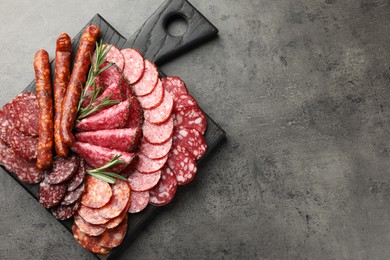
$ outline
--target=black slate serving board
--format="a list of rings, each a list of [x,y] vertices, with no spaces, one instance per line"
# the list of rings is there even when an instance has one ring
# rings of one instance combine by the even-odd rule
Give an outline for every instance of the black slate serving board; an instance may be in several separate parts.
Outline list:
[[[120,49],[131,47],[138,50],[148,59],[159,65],[180,55],[184,52],[205,42],[212,39],[217,36],[218,30],[197,10],[187,0],[168,0],[159,7],[134,35],[127,40],[117,31],[102,17],[98,14],[93,17],[85,26],[72,40],[73,56],[76,53],[81,35],[86,27],[92,24],[98,25],[101,29],[101,40],[105,43],[113,44]],[[120,246],[111,251],[109,255],[95,255],[100,259],[114,259],[119,257],[124,248],[128,246],[135,239],[140,229],[145,225],[146,221],[157,214],[160,208],[149,205],[145,210],[137,214],[129,214],[129,222],[128,231],[124,241]],[[208,150],[204,157],[198,162],[198,166],[205,162],[210,155],[226,137],[226,133],[206,114],[208,126],[205,136],[208,146]],[[187,21],[187,30],[183,35],[176,37],[172,36],[167,33],[166,26],[167,22],[174,16],[181,16]],[[22,182],[14,174],[7,171],[10,175],[32,195],[36,200],[38,192],[38,185],[29,185]],[[191,193],[191,186],[181,186],[178,192],[180,197]],[[62,224],[71,232],[71,226],[74,220],[68,220],[64,221],[58,221]],[[31,91],[35,92],[35,81],[32,81],[23,92]],[[165,77],[164,73],[160,70],[160,77]],[[52,72],[54,68],[54,62],[52,62]]]

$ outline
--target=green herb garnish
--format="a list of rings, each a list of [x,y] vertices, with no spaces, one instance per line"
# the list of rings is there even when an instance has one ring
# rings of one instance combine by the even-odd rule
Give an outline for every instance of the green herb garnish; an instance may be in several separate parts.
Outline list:
[[[125,161],[119,159],[121,155],[115,155],[109,162],[102,166],[98,168],[91,170],[87,170],[87,173],[93,176],[109,183],[113,184],[115,183],[115,179],[114,178],[123,180],[127,180],[126,178],[118,174],[112,172],[104,171],[111,167],[125,163],[123,162]]]

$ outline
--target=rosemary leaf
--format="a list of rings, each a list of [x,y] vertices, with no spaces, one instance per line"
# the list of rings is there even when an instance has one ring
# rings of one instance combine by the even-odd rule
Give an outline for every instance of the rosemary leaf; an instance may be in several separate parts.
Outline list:
[[[87,173],[97,178],[107,182],[113,184],[115,183],[115,179],[111,177],[104,174],[96,173],[92,173],[89,171],[87,171]]]

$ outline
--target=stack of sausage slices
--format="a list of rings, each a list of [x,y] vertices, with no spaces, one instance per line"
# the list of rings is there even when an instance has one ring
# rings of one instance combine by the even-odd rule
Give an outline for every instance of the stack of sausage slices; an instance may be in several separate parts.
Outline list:
[[[134,214],[140,212],[150,204],[154,206],[162,206],[173,200],[178,185],[185,185],[195,178],[197,170],[196,162],[206,153],[207,146],[204,136],[207,127],[206,118],[196,101],[189,93],[184,82],[178,77],[159,78],[157,67],[149,60],[145,60],[137,50],[129,48],[120,50],[112,45],[97,44],[95,54],[89,43],[83,45],[83,39],[96,39],[91,43],[96,44],[97,36],[91,37],[91,28],[87,28],[81,39],[71,75],[64,81],[58,80],[62,85],[61,89],[54,84],[53,131],[42,132],[44,115],[51,116],[42,107],[42,103],[49,104],[42,94],[44,88],[50,95],[50,83],[39,81],[48,65],[36,66],[37,91],[39,84],[41,92],[21,94],[0,110],[1,125],[0,132],[0,163],[17,175],[20,180],[32,184],[40,182],[39,201],[44,207],[49,208],[55,217],[62,220],[74,217],[74,224],[72,228],[75,239],[85,248],[94,253],[106,254],[123,241],[127,230],[127,213]],[[51,158],[41,144],[50,144],[50,140],[54,140],[50,150],[55,150]],[[71,80],[75,76],[82,88],[78,88]],[[77,97],[76,101],[67,98],[68,92]],[[60,74],[61,67],[56,67],[55,77]],[[81,57],[93,57],[86,62]],[[82,71],[89,75],[79,76]],[[39,154],[45,155],[39,159]],[[71,131],[67,132],[69,125]]]

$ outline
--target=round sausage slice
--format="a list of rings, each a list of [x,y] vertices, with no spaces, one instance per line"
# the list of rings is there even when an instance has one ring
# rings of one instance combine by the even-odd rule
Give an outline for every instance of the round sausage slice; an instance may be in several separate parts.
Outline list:
[[[87,175],[86,182],[86,191],[81,200],[82,205],[92,208],[100,208],[107,204],[110,200],[112,195],[112,191],[110,186],[108,183],[104,181],[89,175]]]

